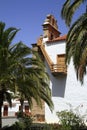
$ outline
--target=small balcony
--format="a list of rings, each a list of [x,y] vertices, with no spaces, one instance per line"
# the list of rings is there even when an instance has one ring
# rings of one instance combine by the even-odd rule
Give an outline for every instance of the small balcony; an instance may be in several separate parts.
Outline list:
[[[52,74],[56,76],[56,75],[61,74],[65,74],[66,76],[67,72],[67,66],[65,65],[58,64],[54,64],[52,65],[51,66],[51,70]]]

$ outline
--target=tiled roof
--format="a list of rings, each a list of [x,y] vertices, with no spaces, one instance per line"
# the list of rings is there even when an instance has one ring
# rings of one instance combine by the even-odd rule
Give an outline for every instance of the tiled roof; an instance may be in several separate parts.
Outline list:
[[[64,36],[60,36],[52,40],[47,41],[47,43],[59,41],[66,40],[67,35],[62,35]]]

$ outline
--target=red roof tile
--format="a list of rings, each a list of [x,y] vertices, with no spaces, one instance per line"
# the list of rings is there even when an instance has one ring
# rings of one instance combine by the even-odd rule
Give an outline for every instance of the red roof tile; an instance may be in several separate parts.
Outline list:
[[[67,35],[62,35],[64,36],[60,36],[52,40],[47,41],[47,43],[58,41],[66,40]]]

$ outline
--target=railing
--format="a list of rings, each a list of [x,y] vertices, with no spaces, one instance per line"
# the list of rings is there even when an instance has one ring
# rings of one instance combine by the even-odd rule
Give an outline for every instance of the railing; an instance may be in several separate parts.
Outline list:
[[[44,45],[42,43],[42,39],[38,39],[38,44],[37,44],[40,48],[48,64],[51,70],[51,67],[53,63],[46,51]]]
[[[51,69],[52,73],[67,73],[67,69],[66,65],[57,64],[53,64],[52,66],[51,64]]]

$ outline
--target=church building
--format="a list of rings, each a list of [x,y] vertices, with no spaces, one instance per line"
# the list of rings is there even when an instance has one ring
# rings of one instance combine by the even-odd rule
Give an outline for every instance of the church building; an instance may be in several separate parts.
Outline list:
[[[56,114],[58,112],[64,110],[71,110],[71,109],[76,112],[80,115],[82,116],[84,115],[86,116],[87,108],[87,79],[85,75],[85,78],[83,86],[77,79],[72,59],[69,65],[67,65],[65,64],[66,48],[66,39],[67,35],[62,35],[58,28],[57,21],[54,16],[49,14],[46,18],[42,26],[43,28],[43,35],[41,35],[37,41],[37,43],[33,45],[34,48],[37,47],[37,49],[40,54],[43,58],[46,66],[47,71],[50,77],[50,86],[52,93],[52,98],[54,105],[54,109],[53,113],[51,113],[47,105],[45,103],[45,121],[48,123],[53,123],[58,122],[58,118]],[[86,120],[87,116],[85,119]]]
[[[32,43],[32,48],[36,49],[43,59],[44,64],[45,62],[46,67],[46,71],[48,72],[50,79],[50,87],[52,94],[52,100],[54,104],[54,109],[52,113],[46,103],[43,102],[43,108],[41,109],[39,108],[35,102],[34,101],[33,108],[30,112],[29,107],[29,106],[27,101],[24,102],[23,111],[28,114],[32,114],[35,118],[36,122],[40,122],[40,123],[44,122],[49,123],[58,123],[58,118],[56,114],[58,112],[64,110],[72,110],[76,112],[80,115],[82,116],[85,115],[85,119],[86,121],[87,103],[87,79],[85,75],[85,78],[83,86],[77,79],[73,64],[73,63],[72,59],[69,65],[66,65],[65,63],[66,49],[66,39],[67,35],[62,35],[62,31],[61,33],[58,28],[57,21],[54,16],[49,14],[46,18],[42,25],[43,33],[43,35],[42,35],[38,38],[37,43],[33,44]],[[17,99],[13,100],[12,108],[10,108],[7,102],[4,102],[2,112],[3,119],[2,121],[3,125],[8,125],[13,123],[17,120],[16,115],[17,113],[20,109],[20,103]]]

